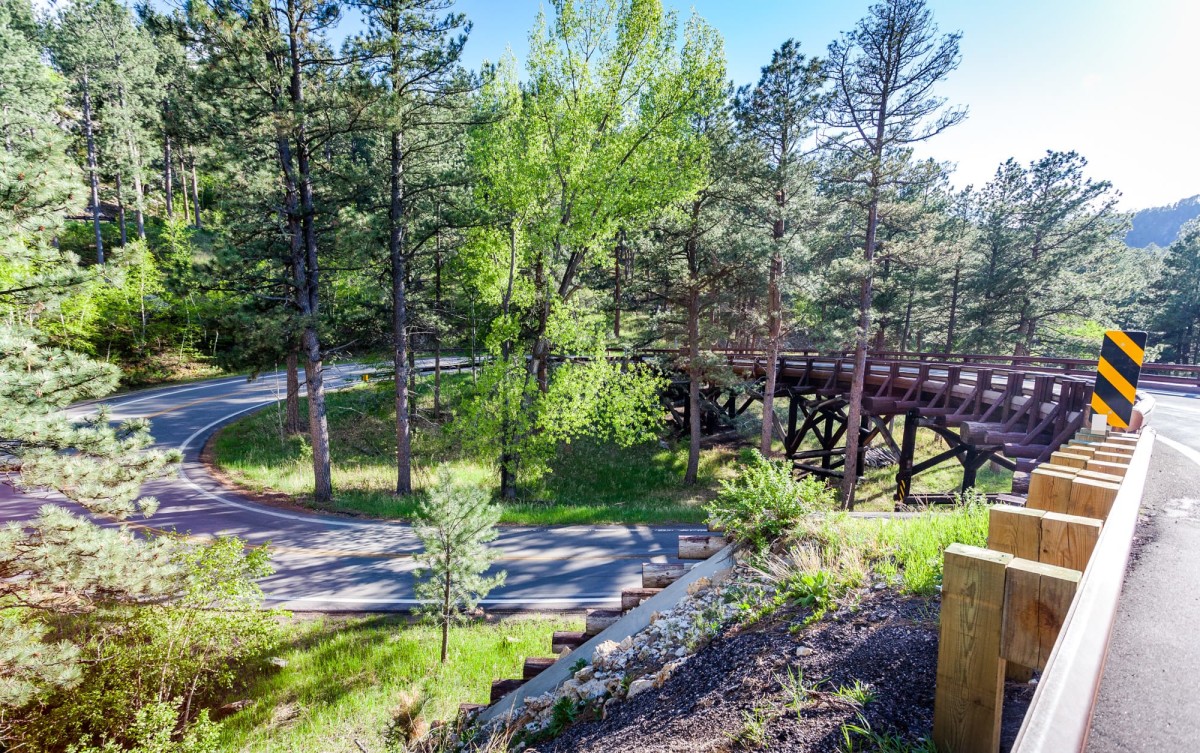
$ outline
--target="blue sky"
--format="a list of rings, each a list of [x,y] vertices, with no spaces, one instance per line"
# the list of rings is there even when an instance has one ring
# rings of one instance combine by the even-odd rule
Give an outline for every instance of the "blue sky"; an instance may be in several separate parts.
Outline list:
[[[941,29],[962,31],[963,64],[942,86],[939,93],[970,108],[969,120],[928,143],[923,153],[957,164],[956,184],[982,184],[1008,156],[1027,162],[1049,149],[1076,150],[1089,159],[1091,176],[1112,181],[1125,195],[1121,205],[1127,209],[1166,204],[1200,192],[1200,150],[1194,136],[1200,122],[1200,0],[928,0]],[[868,0],[663,0],[685,18],[693,9],[723,34],[730,77],[738,84],[753,82],[776,46],[793,36],[809,54],[822,54],[829,42],[864,14]],[[465,61],[474,68],[484,59],[496,60],[509,46],[520,59],[526,51],[528,31],[541,4],[538,0],[458,0],[457,7],[475,22]]]

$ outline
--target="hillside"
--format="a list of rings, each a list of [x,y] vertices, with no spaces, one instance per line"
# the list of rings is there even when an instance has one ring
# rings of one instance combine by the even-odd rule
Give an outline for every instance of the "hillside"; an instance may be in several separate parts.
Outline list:
[[[1130,246],[1144,248],[1153,244],[1164,248],[1170,245],[1177,237],[1180,229],[1185,223],[1200,216],[1200,195],[1196,195],[1167,206],[1149,208],[1136,212],[1132,219],[1132,227],[1126,237],[1126,243]]]

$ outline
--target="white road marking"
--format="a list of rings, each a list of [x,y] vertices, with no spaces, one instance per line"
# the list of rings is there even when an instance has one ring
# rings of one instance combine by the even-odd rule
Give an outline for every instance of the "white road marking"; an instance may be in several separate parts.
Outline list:
[[[1200,467],[1200,453],[1190,447],[1176,441],[1168,438],[1159,433],[1156,439],[1182,454],[1192,462]]]

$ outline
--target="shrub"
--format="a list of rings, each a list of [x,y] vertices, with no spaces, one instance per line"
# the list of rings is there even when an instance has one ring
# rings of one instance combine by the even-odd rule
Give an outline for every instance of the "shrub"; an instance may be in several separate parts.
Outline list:
[[[786,461],[771,461],[754,451],[749,462],[735,479],[723,482],[719,495],[707,508],[711,521],[736,540],[759,552],[768,549],[773,542],[790,534],[807,515],[822,509],[832,509],[836,493],[821,481],[811,477],[795,479]]]
[[[57,621],[58,636],[68,637],[79,646],[83,673],[76,686],[53,693],[28,710],[5,731],[3,743],[32,750],[63,750],[74,744],[81,751],[128,749],[148,752],[195,753],[206,750],[207,716],[201,709],[218,703],[244,682],[247,665],[260,665],[279,642],[278,613],[262,609],[262,594],[255,581],[271,573],[267,551],[263,548],[245,549],[242,540],[229,538],[181,548],[175,556],[184,573],[180,592],[168,603],[109,607]],[[161,731],[194,730],[194,740],[184,747],[177,737],[169,748]]]

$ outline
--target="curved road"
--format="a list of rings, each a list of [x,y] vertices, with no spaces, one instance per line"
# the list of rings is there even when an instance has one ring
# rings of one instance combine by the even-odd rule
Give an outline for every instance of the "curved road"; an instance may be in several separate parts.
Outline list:
[[[131,393],[105,400],[116,420],[139,416],[150,418],[157,446],[181,448],[185,458],[178,478],[149,482],[143,492],[157,496],[161,504],[158,513],[144,522],[154,527],[199,535],[236,535],[253,544],[271,543],[276,574],[262,582],[269,604],[295,610],[332,611],[388,611],[412,608],[412,554],[421,548],[410,528],[404,524],[293,512],[261,505],[230,491],[210,477],[198,458],[205,441],[218,427],[246,413],[273,403],[284,393],[284,374],[265,374],[252,383],[240,376]],[[698,527],[600,526],[540,527],[503,526],[496,544],[504,552],[496,566],[508,572],[506,585],[483,602],[493,608],[562,609],[618,605],[620,589],[639,586],[642,561],[673,561],[679,533],[699,531]],[[28,519],[47,500],[66,504],[56,493],[19,494],[0,483],[0,520]],[[354,383],[366,369],[352,365],[326,368],[327,385],[333,388]],[[95,408],[80,406],[74,412],[84,413]]]

